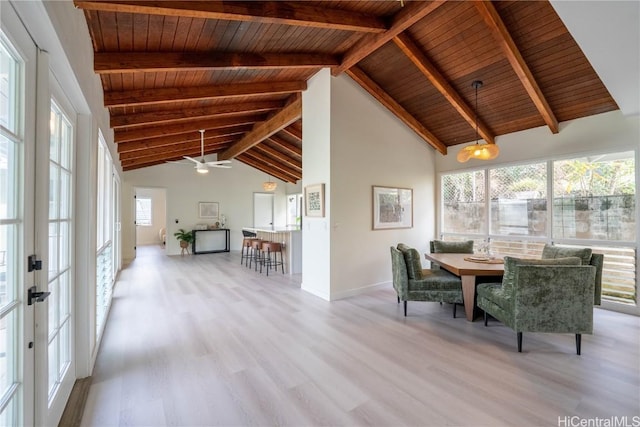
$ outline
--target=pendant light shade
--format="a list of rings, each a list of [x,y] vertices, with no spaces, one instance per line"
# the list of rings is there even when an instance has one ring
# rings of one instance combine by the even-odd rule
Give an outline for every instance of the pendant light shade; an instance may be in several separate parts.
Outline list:
[[[275,190],[277,187],[277,183],[273,181],[270,180],[268,181],[263,182],[263,190],[266,191],[270,192]]]
[[[457,159],[460,162],[466,162],[470,159],[473,158],[481,160],[490,160],[496,158],[499,154],[499,147],[495,144],[483,143],[479,143],[478,128],[478,115],[477,111],[478,99],[478,90],[483,84],[481,80],[477,80],[472,83],[472,85],[475,89],[475,128],[476,140],[475,144],[465,147],[458,152]]]
[[[499,149],[497,145],[493,144],[480,144],[476,142],[476,144],[465,147],[458,152],[457,157],[458,162],[465,162],[472,158],[483,160],[488,160],[496,158],[499,154]]]

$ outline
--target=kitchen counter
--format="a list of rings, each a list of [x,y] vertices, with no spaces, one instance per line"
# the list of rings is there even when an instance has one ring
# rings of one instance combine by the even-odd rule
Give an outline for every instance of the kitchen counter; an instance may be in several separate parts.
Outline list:
[[[256,233],[257,237],[261,239],[274,242],[278,242],[283,244],[283,256],[285,273],[292,274],[300,274],[302,271],[302,233],[300,227],[292,226],[287,227],[265,227],[261,228],[249,227],[243,227],[244,230]]]

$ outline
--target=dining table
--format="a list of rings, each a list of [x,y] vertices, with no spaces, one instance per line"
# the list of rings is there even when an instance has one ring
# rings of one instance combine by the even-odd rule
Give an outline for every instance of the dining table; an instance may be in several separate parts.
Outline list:
[[[473,321],[474,317],[476,285],[477,277],[486,277],[495,276],[498,282],[504,274],[504,265],[502,257],[489,257],[471,254],[455,253],[426,253],[425,257],[427,260],[437,264],[442,268],[461,278],[465,314],[468,321]]]

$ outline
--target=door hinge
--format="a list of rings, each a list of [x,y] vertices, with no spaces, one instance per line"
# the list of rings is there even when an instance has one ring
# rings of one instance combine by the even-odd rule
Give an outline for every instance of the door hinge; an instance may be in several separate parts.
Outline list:
[[[34,253],[34,255],[29,255],[27,264],[28,268],[28,272],[31,272],[35,270],[41,270],[42,268],[42,261],[37,259],[37,257]]]

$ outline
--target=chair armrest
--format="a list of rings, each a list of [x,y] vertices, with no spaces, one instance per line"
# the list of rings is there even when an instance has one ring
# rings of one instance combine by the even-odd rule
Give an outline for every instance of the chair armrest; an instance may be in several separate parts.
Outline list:
[[[584,265],[582,266],[517,266],[514,283],[514,312],[516,331],[590,333],[592,329],[594,294],[596,267]]]

